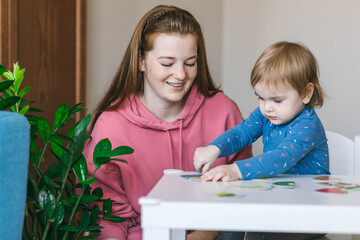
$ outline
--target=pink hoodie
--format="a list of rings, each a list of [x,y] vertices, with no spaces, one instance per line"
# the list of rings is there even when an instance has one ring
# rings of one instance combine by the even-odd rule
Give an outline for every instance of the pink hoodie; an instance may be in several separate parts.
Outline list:
[[[127,160],[129,164],[113,161],[100,167],[95,176],[98,180],[92,185],[93,189],[100,186],[103,190],[105,198],[110,198],[114,200],[111,214],[130,219],[123,223],[112,223],[104,220],[100,223],[104,228],[100,239],[113,237],[121,240],[130,239],[141,239],[140,215],[142,211],[138,202],[139,197],[147,195],[163,175],[163,169],[181,169],[185,171],[195,171],[193,163],[193,155],[196,148],[207,144],[220,134],[239,123],[243,118],[236,104],[221,92],[210,98],[206,98],[199,92],[195,84],[191,90],[187,102],[179,119],[169,123],[162,121],[145,108],[136,96],[133,102],[128,101],[118,111],[104,112],[98,119],[93,130],[91,140],[84,150],[84,154],[87,160],[90,175],[95,169],[92,160],[92,153],[97,142],[104,138],[109,138],[113,148],[124,145],[134,148],[134,154],[121,156],[121,158]],[[231,163],[236,160],[252,157],[250,146],[234,156],[218,159],[214,166]]]

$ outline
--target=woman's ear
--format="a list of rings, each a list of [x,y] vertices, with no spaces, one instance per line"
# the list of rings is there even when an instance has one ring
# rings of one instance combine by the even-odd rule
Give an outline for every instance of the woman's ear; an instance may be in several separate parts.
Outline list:
[[[305,103],[305,105],[309,103],[314,92],[314,87],[313,83],[308,83],[306,86],[305,90],[303,92],[302,97],[302,101],[304,105]]]
[[[141,72],[145,72],[145,61],[143,56],[139,54],[139,69]]]

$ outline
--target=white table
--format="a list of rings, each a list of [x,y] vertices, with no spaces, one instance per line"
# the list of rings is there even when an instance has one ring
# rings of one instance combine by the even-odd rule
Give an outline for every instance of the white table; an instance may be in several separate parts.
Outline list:
[[[360,191],[350,191],[346,194],[321,193],[314,190],[328,187],[317,184],[312,175],[283,175],[276,181],[296,181],[297,187],[293,189],[287,189],[273,188],[269,190],[241,189],[235,188],[231,185],[237,185],[242,181],[230,182],[198,182],[185,179],[179,176],[188,173],[176,173],[172,174],[165,174],[148,195],[139,199],[142,209],[143,240],[181,240],[185,239],[185,229],[236,231],[300,232],[307,233],[317,233],[360,234]],[[360,177],[338,176],[345,182],[360,183]],[[235,197],[218,197],[213,194],[222,192],[235,193]],[[265,184],[267,181],[258,181],[259,184]]]

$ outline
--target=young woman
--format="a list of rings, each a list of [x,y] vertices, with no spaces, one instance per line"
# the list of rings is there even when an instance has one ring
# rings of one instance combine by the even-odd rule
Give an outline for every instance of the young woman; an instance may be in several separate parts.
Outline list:
[[[122,223],[100,222],[103,227],[101,239],[111,238],[137,240],[142,238],[140,223],[141,210],[138,201],[139,197],[147,195],[161,177],[164,169],[180,169],[186,171],[195,171],[193,163],[193,154],[196,148],[204,145],[221,133],[234,126],[243,119],[237,105],[216,87],[210,75],[206,57],[204,41],[200,25],[188,11],[172,6],[157,6],[148,12],[140,21],[136,28],[118,71],[108,91],[95,112],[91,138],[84,151],[90,174],[94,170],[92,155],[96,143],[103,138],[109,138],[113,147],[124,145],[132,147],[135,152],[126,158],[128,164],[114,161],[101,167],[96,175],[96,180],[92,187],[103,187],[104,197],[113,199],[113,214],[130,220]],[[238,153],[218,160],[218,165],[229,164],[236,160],[251,157],[251,149],[249,147]],[[188,239],[211,239],[216,238],[217,232],[194,231],[188,235]]]

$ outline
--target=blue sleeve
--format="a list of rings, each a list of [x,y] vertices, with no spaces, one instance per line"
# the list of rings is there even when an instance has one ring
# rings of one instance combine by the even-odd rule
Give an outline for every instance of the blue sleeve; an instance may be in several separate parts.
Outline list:
[[[319,122],[314,118],[312,119],[304,119],[291,126],[287,132],[283,140],[273,150],[265,152],[259,156],[240,161],[236,161],[244,179],[249,179],[275,176],[286,172],[297,164],[304,157],[317,147],[321,138]]]
[[[213,145],[217,146],[220,150],[220,154],[219,158],[228,156],[239,151],[248,146],[255,141],[262,135],[263,123],[264,118],[258,108],[250,114],[249,118],[244,120],[234,127],[228,130],[220,135],[210,143],[207,145]]]

